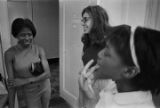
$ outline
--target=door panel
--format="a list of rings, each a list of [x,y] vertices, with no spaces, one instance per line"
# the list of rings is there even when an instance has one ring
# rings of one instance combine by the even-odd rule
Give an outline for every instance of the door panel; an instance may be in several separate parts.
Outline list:
[[[74,107],[72,108],[76,108],[77,101],[78,95],[78,73],[83,66],[82,65],[81,57],[82,53],[82,47],[81,38],[83,31],[82,33],[81,22],[81,11],[87,6],[91,4],[96,4],[96,0],[61,0],[59,1],[60,7],[60,49],[60,92],[62,96],[63,97]]]

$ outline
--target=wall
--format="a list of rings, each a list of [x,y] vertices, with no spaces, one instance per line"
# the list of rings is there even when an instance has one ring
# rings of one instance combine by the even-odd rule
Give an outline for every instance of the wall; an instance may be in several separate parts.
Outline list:
[[[130,26],[134,27],[138,25],[140,25],[144,26],[146,14],[146,8],[147,0],[98,0],[98,4],[105,8],[107,11],[109,15],[110,20],[110,24],[112,25],[127,24],[132,25]]]
[[[7,1],[3,0],[4,1],[0,1],[0,39],[1,37],[0,46],[0,52],[1,50],[0,55],[0,72],[3,76],[4,74],[4,70],[3,65],[4,61],[3,63],[3,57],[2,59],[4,51],[8,49],[10,46],[10,38],[9,31],[8,16]]]
[[[104,10],[105,8],[107,12],[109,17],[109,21],[111,25],[117,25],[125,22],[124,19],[125,21],[125,17],[123,16],[127,16],[125,14],[127,10],[125,9],[127,8],[126,4],[127,4],[126,0],[98,0],[98,4],[104,8]]]
[[[3,52],[10,47],[10,39],[9,30],[8,15],[7,0],[0,0],[0,31],[2,42],[3,50],[4,48]]]
[[[158,0],[148,0],[146,8],[146,17],[145,26],[147,26],[147,27],[155,29],[160,30],[160,1]]]
[[[47,0],[49,1],[41,0],[36,0],[38,1],[33,1],[33,18],[33,22],[35,23],[37,30],[37,37],[35,39],[36,43],[42,46],[45,50],[47,58],[59,58],[59,5],[58,0]]]

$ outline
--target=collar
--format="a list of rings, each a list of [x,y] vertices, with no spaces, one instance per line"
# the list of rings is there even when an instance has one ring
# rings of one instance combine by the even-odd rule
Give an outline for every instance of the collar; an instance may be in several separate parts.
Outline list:
[[[152,96],[150,91],[136,91],[134,92],[129,92],[121,93],[117,93],[115,94],[113,100],[114,98],[114,101],[118,104],[123,104],[121,105],[128,104],[137,104],[149,102],[152,102]]]

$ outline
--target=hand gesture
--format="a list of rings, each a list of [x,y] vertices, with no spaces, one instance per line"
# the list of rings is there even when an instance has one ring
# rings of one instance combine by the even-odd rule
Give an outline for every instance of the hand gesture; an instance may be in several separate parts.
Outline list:
[[[93,82],[94,78],[93,71],[94,73],[96,69],[100,67],[96,65],[90,68],[89,68],[93,63],[95,61],[91,60],[85,65],[85,66],[80,73],[79,81],[79,85],[81,89],[85,91],[87,95],[88,94],[90,97],[94,97],[92,96],[95,95],[94,91],[92,87]]]

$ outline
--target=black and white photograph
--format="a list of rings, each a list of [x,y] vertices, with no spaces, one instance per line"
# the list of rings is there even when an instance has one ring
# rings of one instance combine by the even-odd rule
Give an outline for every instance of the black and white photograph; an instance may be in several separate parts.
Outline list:
[[[160,108],[160,0],[0,0],[0,108]]]

